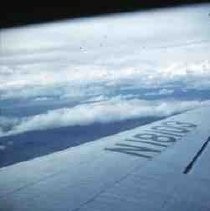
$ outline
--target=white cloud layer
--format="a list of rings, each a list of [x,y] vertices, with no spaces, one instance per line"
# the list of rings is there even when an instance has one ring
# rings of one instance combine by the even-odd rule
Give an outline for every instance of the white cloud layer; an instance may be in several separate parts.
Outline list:
[[[85,66],[81,65],[77,66],[66,66],[60,67],[59,71],[51,71],[44,69],[41,65],[21,67],[20,70],[13,71],[8,69],[8,74],[5,74],[5,70],[4,66],[0,72],[0,99],[25,98],[30,98],[44,96],[56,95],[64,98],[67,96],[71,97],[81,95],[86,95],[87,86],[89,90],[92,85],[91,93],[98,88],[94,83],[102,84],[106,84],[110,86],[114,86],[126,84],[127,85],[131,85],[136,88],[141,87],[154,88],[152,87],[160,88],[166,84],[173,84],[181,82],[184,88],[203,89],[210,89],[210,60],[204,60],[199,62],[183,63],[172,63],[166,66],[162,65],[157,66],[146,64],[139,65],[132,67],[119,67],[118,69],[108,68],[99,65]],[[32,71],[26,71],[32,67]],[[97,94],[104,94],[99,91]]]
[[[199,7],[185,8],[165,10],[160,10],[119,15],[73,20],[44,25],[40,25],[3,30],[0,33],[1,38],[0,75],[0,99],[25,98],[42,97],[56,95],[68,97],[77,96],[84,93],[87,86],[93,86],[95,89],[95,82],[111,85],[126,84],[136,87],[143,87],[150,88],[152,87],[161,88],[167,83],[173,84],[181,81],[184,88],[190,88],[201,89],[210,88],[210,62],[209,58],[210,52],[210,34],[209,19],[206,15],[209,11],[210,5],[200,5]],[[95,90],[100,92],[95,95],[101,95],[100,90]],[[57,91],[62,88],[61,92]]]
[[[162,117],[170,115],[175,113],[180,112],[197,107],[206,105],[210,105],[210,101],[205,101],[201,102],[197,101],[169,101],[165,102],[159,101],[148,101],[136,99],[128,100],[121,99],[117,97],[107,101],[99,102],[88,104],[79,105],[72,108],[65,108],[54,110],[49,111],[46,113],[20,119],[8,119],[4,118],[4,128],[7,128],[7,130],[0,130],[0,136],[5,136],[22,133],[28,131],[39,130],[43,130],[53,128],[57,128],[67,126],[71,126],[80,125],[82,126],[97,122],[104,123],[129,119],[145,117],[151,116]]]
[[[27,106],[34,104],[40,106],[48,103],[52,106],[51,101],[62,102],[76,102],[78,106],[50,110],[37,115],[19,118],[0,117],[0,136],[8,136],[29,131],[77,125],[86,125],[96,122],[110,122],[150,116],[165,116],[203,105],[209,104],[209,101],[183,101],[173,94],[178,90],[188,90],[192,89],[210,91],[210,31],[208,14],[210,5],[186,9],[170,9],[170,12],[162,11],[154,11],[120,15],[68,21],[59,23],[4,30],[0,32],[1,39],[0,74],[0,115],[4,115],[2,111],[9,110],[8,107],[16,109],[14,102]],[[162,100],[152,101],[138,100],[145,94],[159,96]],[[167,95],[176,99],[172,100],[162,99]],[[192,99],[203,99],[201,95]]]

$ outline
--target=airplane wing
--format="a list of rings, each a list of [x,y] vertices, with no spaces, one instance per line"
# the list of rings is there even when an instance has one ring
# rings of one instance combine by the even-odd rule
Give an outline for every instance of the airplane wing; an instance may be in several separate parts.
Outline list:
[[[206,106],[198,109],[192,110],[143,126],[123,132],[59,152],[53,153],[49,155],[6,167],[0,168],[0,210],[13,210],[17,211],[40,210],[38,211],[47,210],[51,211],[63,210],[74,211],[78,210],[85,211],[112,211],[116,210],[125,211],[131,210],[156,211],[169,210],[182,211],[191,210],[202,211],[210,209],[210,167],[209,163],[210,157],[210,107]]]

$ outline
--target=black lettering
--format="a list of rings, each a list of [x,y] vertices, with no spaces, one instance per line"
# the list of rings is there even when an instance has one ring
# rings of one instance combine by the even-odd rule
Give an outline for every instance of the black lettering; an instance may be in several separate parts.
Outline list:
[[[111,148],[105,148],[105,150],[116,152],[118,152],[122,153],[136,156],[141,157],[148,159],[151,159],[153,156],[152,155],[142,154],[142,152],[145,153],[160,153],[161,151],[162,150],[158,150],[151,148],[144,147],[140,146],[137,146],[125,144],[120,144],[118,143],[115,145],[119,147]]]
[[[137,143],[141,142],[139,143],[144,143],[156,146],[165,147],[167,147],[169,145],[157,143],[148,141],[145,141],[133,139],[125,139],[125,141],[134,142],[139,142]]]
[[[158,134],[146,133],[142,133],[140,134],[136,134],[134,137],[138,139],[149,140],[156,142],[171,143],[177,142],[176,141],[176,139],[174,137],[170,136],[162,135]]]
[[[167,147],[172,143],[176,142],[176,138],[177,139],[181,137],[186,133],[190,131],[197,126],[194,124],[186,122],[172,121],[166,121],[161,123],[161,125],[151,127],[151,130],[145,130],[145,132],[137,134],[133,136],[136,139],[125,139],[126,142],[141,143],[160,147]],[[153,153],[161,153],[161,150],[147,147],[143,146],[139,146],[126,144],[117,143],[114,148],[105,148],[105,150],[127,154],[135,156],[142,157],[147,159],[151,159],[154,155]]]
[[[162,123],[165,125],[170,126],[175,126],[176,125],[181,126],[187,128],[194,128],[198,126],[192,123],[187,122],[173,121],[166,121]]]
[[[184,132],[179,130],[181,129],[177,130],[173,130],[174,128],[174,126],[172,130],[170,125],[170,128],[169,126],[165,126],[159,125],[160,126],[155,126],[151,127],[151,130],[155,130],[154,131],[162,134],[175,136],[180,137],[184,136],[182,135],[184,134],[178,134],[176,133],[181,133]]]
[[[167,128],[170,128],[170,132],[171,131],[175,133],[184,133],[184,134],[189,132],[192,130],[188,128],[184,128],[179,126],[175,126],[167,125]]]

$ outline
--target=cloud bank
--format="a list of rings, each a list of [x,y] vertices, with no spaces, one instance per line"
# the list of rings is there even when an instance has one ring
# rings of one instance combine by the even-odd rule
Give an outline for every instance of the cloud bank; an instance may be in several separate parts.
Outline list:
[[[159,65],[145,64],[129,67],[108,68],[102,65],[79,65],[75,66],[67,65],[61,65],[58,72],[54,66],[49,65],[48,67],[41,65],[32,66],[28,65],[18,67],[12,70],[8,67],[2,66],[0,68],[0,99],[8,99],[19,98],[19,99],[55,96],[59,96],[60,98],[73,97],[81,95],[86,96],[89,89],[91,93],[100,94],[104,91],[99,88],[101,86],[109,86],[111,92],[112,87],[116,87],[122,85],[128,86],[132,85],[133,88],[161,88],[170,84],[172,88],[178,84],[180,88],[199,89],[210,89],[210,60],[204,60],[199,62],[183,63],[173,63],[169,65]],[[158,93],[162,95],[166,93]]]
[[[74,126],[78,125],[82,126],[91,124],[96,122],[105,123],[130,119],[153,116],[162,117],[170,115],[175,113],[185,111],[197,107],[206,105],[210,105],[210,101],[205,101],[201,102],[197,101],[168,101],[164,102],[160,101],[148,101],[136,99],[127,100],[116,98],[114,98],[107,101],[79,105],[72,108],[65,108],[53,110],[49,111],[45,113],[29,117],[20,119],[16,119],[0,118],[5,121],[3,121],[2,128],[0,132],[0,136],[7,136],[22,133],[27,131],[42,130],[62,127],[69,126]]]

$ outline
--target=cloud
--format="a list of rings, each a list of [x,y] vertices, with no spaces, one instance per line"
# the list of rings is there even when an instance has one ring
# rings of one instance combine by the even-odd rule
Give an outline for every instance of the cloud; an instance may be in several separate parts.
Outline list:
[[[25,98],[31,98],[55,96],[62,98],[77,96],[81,95],[86,96],[89,89],[95,96],[105,94],[102,92],[112,92],[112,88],[120,86],[131,86],[134,88],[158,88],[162,89],[164,86],[169,84],[173,86],[182,86],[179,88],[210,89],[210,60],[204,60],[197,62],[185,63],[181,62],[172,63],[169,65],[140,64],[132,67],[118,67],[118,69],[103,66],[105,65],[74,65],[64,64],[55,67],[53,64],[45,65],[42,64],[21,66],[11,70],[7,67],[3,66],[0,72],[0,99]],[[103,85],[109,86],[109,90],[104,90]]]
[[[145,93],[164,96],[177,90],[203,89],[210,90],[210,49],[208,20],[203,16],[209,8],[202,7],[192,15],[192,10],[178,10],[170,11],[169,19],[164,18],[167,13],[158,11],[151,15],[144,13],[138,13],[115,16],[94,18],[83,20],[69,21],[61,23],[24,27],[20,29],[1,30],[2,46],[0,60],[0,106],[7,111],[18,108],[16,102],[30,110],[32,105],[36,104],[37,108],[45,104],[46,112],[37,115],[19,118],[0,117],[0,136],[16,134],[30,131],[76,125],[86,125],[96,122],[109,122],[149,116],[165,116],[206,104],[208,101],[201,102],[197,100],[193,101],[181,101],[181,99],[168,100],[147,101],[139,100]],[[48,111],[47,102],[53,108],[52,101],[74,103],[72,108],[67,107]],[[176,20],[176,26],[172,25],[170,20]],[[180,96],[173,94],[174,99]],[[200,95],[192,98],[200,99]],[[153,90],[159,90],[156,94]]]
[[[7,131],[11,131],[13,129],[14,125],[20,124],[19,120],[17,119],[19,118],[13,118],[9,117],[11,118],[8,117],[0,116],[0,135],[9,132]]]
[[[202,6],[186,10],[178,9],[167,11],[157,11],[150,13],[138,13],[81,19],[67,21],[44,25],[30,26],[12,29],[1,30],[0,83],[0,99],[27,98],[32,98],[43,97],[52,95],[63,86],[64,89],[57,94],[62,98],[63,96],[70,97],[75,93],[70,90],[79,90],[80,94],[88,86],[95,87],[95,82],[116,86],[121,84],[131,85],[134,87],[160,88],[167,83],[173,84],[179,82],[184,86],[197,89],[210,88],[210,59],[209,61],[210,49],[208,19],[204,16],[210,7]],[[98,91],[97,95],[105,94]],[[171,21],[176,23],[174,26]],[[75,95],[79,95],[77,91]]]
[[[2,145],[0,145],[0,151],[4,151],[6,148],[6,146]]]
[[[166,95],[170,95],[174,93],[174,90],[168,89],[164,89],[166,88],[162,89],[161,89],[155,92],[148,92],[143,95],[148,96],[156,96],[161,95],[159,96]]]
[[[86,104],[82,104],[71,108],[65,108],[48,111],[48,112],[41,114],[20,119],[19,120],[15,119],[14,120],[5,118],[4,123],[4,128],[8,127],[7,130],[1,130],[0,133],[1,136],[6,136],[21,133],[28,131],[41,130],[63,127],[68,126],[83,125],[87,125],[98,122],[105,123],[130,119],[152,116],[163,117],[171,115],[175,113],[180,112],[197,107],[205,105],[210,105],[210,101],[198,102],[200,101],[169,101],[165,102],[161,101],[149,101],[136,99],[126,100],[118,98],[114,98],[107,101]]]

